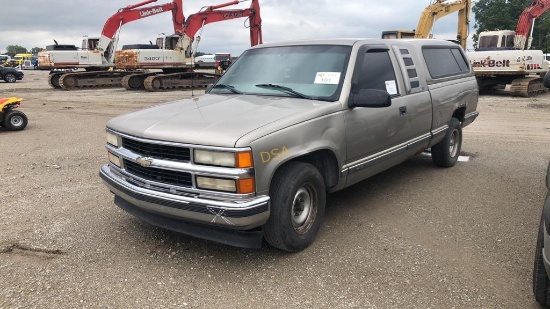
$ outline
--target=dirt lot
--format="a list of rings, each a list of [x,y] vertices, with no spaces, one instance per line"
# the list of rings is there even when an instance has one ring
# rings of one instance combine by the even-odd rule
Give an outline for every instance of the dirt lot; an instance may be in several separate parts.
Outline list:
[[[348,189],[329,196],[325,222],[315,243],[303,252],[292,254],[283,253],[268,247],[258,250],[239,249],[193,238],[152,227],[125,213],[113,204],[112,196],[98,177],[99,167],[106,162],[104,127],[108,119],[120,114],[176,99],[198,95],[203,92],[132,92],[121,89],[72,91],[55,91],[47,86],[47,72],[25,71],[26,79],[15,84],[0,83],[0,96],[17,96],[26,98],[21,108],[29,117],[29,126],[21,132],[0,131],[0,212],[0,308],[288,308],[300,306],[311,308],[538,308],[531,293],[531,276],[536,234],[545,191],[544,176],[550,155],[550,94],[528,99],[499,96],[482,96],[479,105],[480,117],[464,131],[463,154],[470,159],[450,169],[435,168],[426,156],[420,156]]]

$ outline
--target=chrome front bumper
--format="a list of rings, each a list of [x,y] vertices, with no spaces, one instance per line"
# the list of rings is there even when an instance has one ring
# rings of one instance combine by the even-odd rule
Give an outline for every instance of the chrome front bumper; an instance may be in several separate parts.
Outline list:
[[[269,217],[269,196],[260,196],[249,200],[227,201],[211,200],[198,197],[191,197],[155,191],[132,184],[113,172],[108,164],[101,167],[99,174],[109,189],[118,197],[143,211],[166,217],[183,221],[204,224],[215,227],[238,230],[249,230],[263,225]]]

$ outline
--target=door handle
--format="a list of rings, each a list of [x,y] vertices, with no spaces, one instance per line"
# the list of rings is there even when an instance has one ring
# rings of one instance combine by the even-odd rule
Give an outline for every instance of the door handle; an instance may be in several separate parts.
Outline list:
[[[407,108],[406,106],[403,106],[399,107],[400,116],[401,115],[402,115],[406,114]]]

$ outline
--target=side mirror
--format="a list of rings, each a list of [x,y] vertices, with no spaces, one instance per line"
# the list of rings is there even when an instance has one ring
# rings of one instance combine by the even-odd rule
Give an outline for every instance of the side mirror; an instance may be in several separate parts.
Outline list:
[[[349,108],[362,107],[371,107],[376,108],[387,107],[391,106],[391,99],[390,94],[386,91],[375,89],[361,89],[357,93],[350,96],[348,104]]]

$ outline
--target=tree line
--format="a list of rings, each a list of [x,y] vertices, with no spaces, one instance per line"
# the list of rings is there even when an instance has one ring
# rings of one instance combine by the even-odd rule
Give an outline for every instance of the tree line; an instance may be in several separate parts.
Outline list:
[[[24,54],[26,53],[35,54],[44,49],[45,48],[39,47],[34,47],[29,50],[28,50],[24,47],[17,45],[8,45],[6,48],[6,52],[5,54],[11,56],[9,57],[13,57],[17,54]]]

